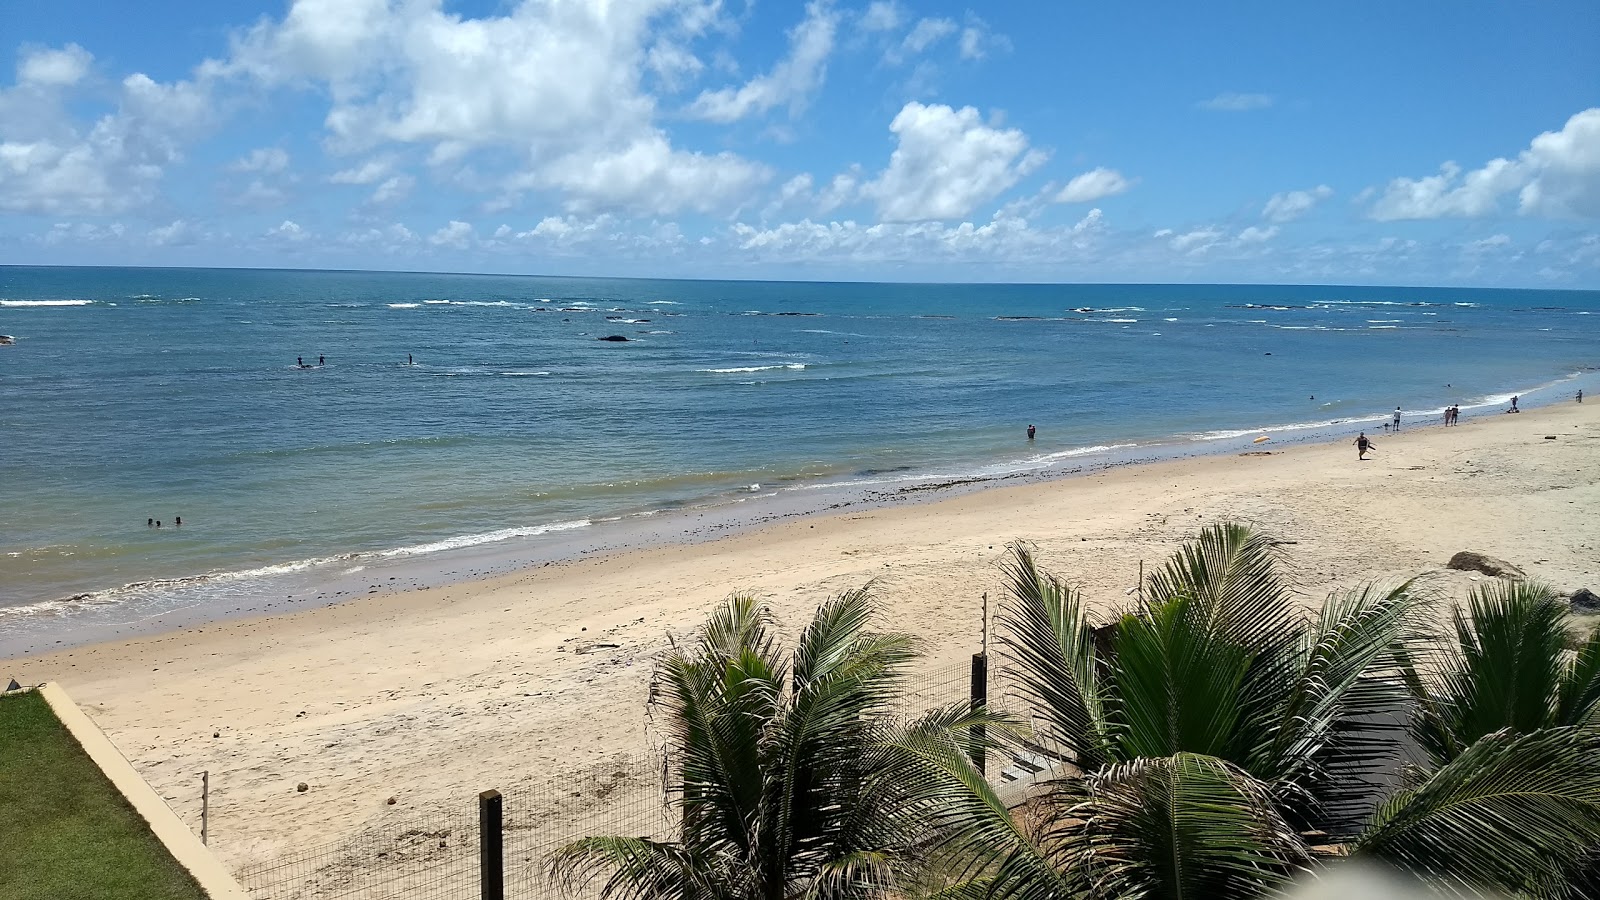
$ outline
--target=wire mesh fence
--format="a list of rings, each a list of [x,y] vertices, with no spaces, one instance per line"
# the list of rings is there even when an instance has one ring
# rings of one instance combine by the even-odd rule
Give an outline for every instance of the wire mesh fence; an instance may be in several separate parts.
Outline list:
[[[598,765],[506,789],[500,798],[505,898],[512,900],[584,900],[598,895],[598,884],[581,887],[559,884],[548,868],[551,856],[560,848],[587,836],[619,836],[664,839],[673,835],[679,813],[669,801],[668,786],[673,783],[670,754],[659,751],[615,756]],[[429,818],[375,826],[345,842],[296,849],[242,868],[236,875],[254,900],[476,900],[481,896],[479,812],[473,801],[463,797],[460,809]],[[971,666],[965,662],[914,674],[906,679],[897,713],[911,719],[930,709],[970,701]]]

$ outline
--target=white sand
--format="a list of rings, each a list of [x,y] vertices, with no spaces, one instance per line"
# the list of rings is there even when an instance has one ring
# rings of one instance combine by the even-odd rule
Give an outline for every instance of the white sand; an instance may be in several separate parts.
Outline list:
[[[754,592],[791,628],[828,594],[874,580],[888,623],[926,640],[929,671],[962,664],[978,644],[980,595],[999,591],[998,563],[1009,540],[1031,540],[1050,569],[1078,580],[1104,609],[1125,602],[1140,560],[1157,562],[1199,525],[1227,517],[1255,522],[1288,542],[1293,579],[1312,599],[1355,582],[1437,572],[1455,550],[1474,549],[1507,559],[1563,590],[1600,585],[1600,403],[1554,408],[1376,437],[1375,457],[1361,464],[1346,444],[1294,447],[1271,455],[1188,459],[890,509],[805,518],[714,541],[591,558],[455,587],[360,599],[300,613],[217,624],[13,661],[0,667],[28,682],[59,680],[184,819],[198,829],[200,770],[211,771],[213,848],[234,867],[283,848],[333,839],[374,822],[468,808],[478,790],[507,787],[646,747],[645,698],[651,666],[671,632],[686,633],[730,590]],[[1440,588],[1462,596],[1471,576],[1439,573]]]

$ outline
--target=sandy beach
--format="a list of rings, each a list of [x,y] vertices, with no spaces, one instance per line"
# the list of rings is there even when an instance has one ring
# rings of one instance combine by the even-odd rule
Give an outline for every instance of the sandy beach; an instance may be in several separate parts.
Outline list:
[[[1376,451],[1363,463],[1346,442],[1157,463],[895,507],[808,517],[702,543],[600,555],[451,587],[372,596],[293,614],[231,621],[0,663],[0,676],[62,683],[182,817],[199,829],[199,772],[210,771],[212,848],[235,867],[297,845],[335,840],[385,818],[467,807],[478,790],[510,787],[649,747],[644,706],[651,668],[671,634],[688,633],[716,601],[734,590],[754,593],[791,629],[826,595],[872,581],[889,625],[923,639],[929,672],[957,665],[979,647],[981,595],[999,592],[999,562],[1009,541],[1032,541],[1049,569],[1080,583],[1098,609],[1125,603],[1140,561],[1155,563],[1199,526],[1225,517],[1253,522],[1287,542],[1291,576],[1312,604],[1341,586],[1426,573],[1446,596],[1462,596],[1477,577],[1442,569],[1453,552],[1471,548],[1512,562],[1563,591],[1600,584],[1600,404],[1559,406],[1471,421],[1450,430],[1431,424],[1374,436]]]

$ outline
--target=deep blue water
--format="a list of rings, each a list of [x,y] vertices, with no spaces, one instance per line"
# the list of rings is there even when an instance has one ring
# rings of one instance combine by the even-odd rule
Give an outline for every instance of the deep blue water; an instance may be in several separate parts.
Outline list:
[[[600,519],[830,480],[869,480],[1040,467],[1095,447],[1213,437],[1221,433],[1377,416],[1399,404],[1420,419],[1455,401],[1470,409],[1546,384],[1545,396],[1570,395],[1576,374],[1600,362],[1600,293],[1368,287],[832,284],[581,279],[380,273],[0,267],[0,332],[18,339],[0,353],[0,607],[19,607],[146,580],[305,565],[303,561],[379,550],[411,555]]]

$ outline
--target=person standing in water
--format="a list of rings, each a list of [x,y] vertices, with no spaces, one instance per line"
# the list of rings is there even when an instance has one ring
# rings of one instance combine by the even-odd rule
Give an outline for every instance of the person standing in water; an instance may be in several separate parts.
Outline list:
[[[1358,449],[1358,459],[1363,461],[1368,450],[1374,446],[1364,433],[1363,430],[1359,435],[1355,442],[1354,442]]]
[[[1515,395],[1511,398],[1510,405],[1510,412],[1521,412],[1518,408],[1518,403],[1519,397]]]
[[[1035,440],[1036,430],[1035,425],[1030,424],[1027,428],[1027,437],[1029,441]]]
[[[318,366],[320,367],[325,364],[325,358],[321,355],[319,355],[318,360]]]
[[[175,527],[181,527],[183,525],[181,516],[177,516],[179,517],[175,517]]]
[[[297,367],[301,368],[305,368],[306,366],[303,360],[303,357],[297,357]]]
[[[408,366],[414,365],[413,356],[410,354],[408,354]]]

